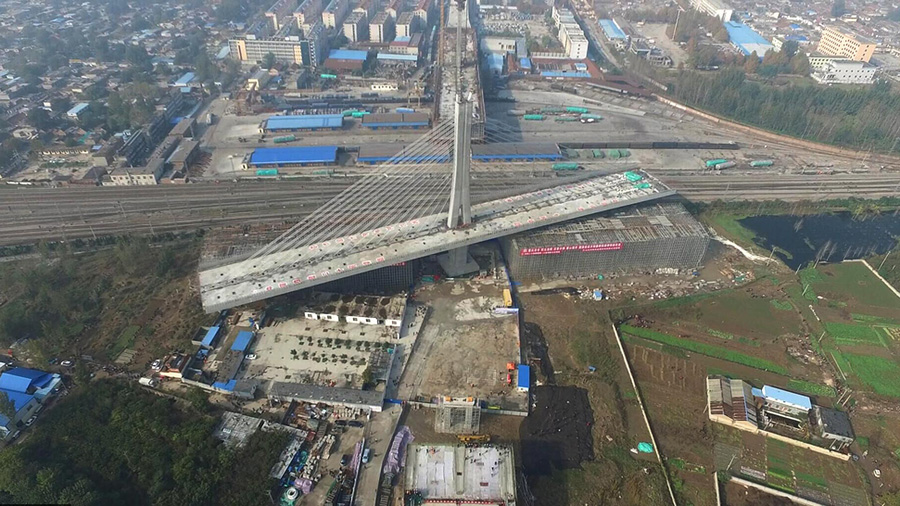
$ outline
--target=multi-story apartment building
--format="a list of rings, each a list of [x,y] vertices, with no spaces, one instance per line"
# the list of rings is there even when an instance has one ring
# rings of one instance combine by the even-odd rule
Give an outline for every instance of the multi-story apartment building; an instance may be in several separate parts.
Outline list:
[[[875,42],[859,35],[846,28],[833,25],[823,27],[822,37],[819,43],[818,52],[824,55],[840,56],[850,60],[865,62],[869,62],[875,50],[876,46]]]
[[[369,25],[369,38],[370,42],[379,43],[386,43],[393,40],[395,28],[394,19],[388,12],[381,12],[374,17]]]
[[[367,16],[365,12],[354,11],[343,21],[343,35],[351,42],[358,42],[363,40],[367,40]]]

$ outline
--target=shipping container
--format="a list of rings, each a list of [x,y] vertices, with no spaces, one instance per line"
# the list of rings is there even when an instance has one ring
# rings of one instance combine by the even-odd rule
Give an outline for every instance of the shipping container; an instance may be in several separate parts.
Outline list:
[[[644,177],[639,174],[631,171],[628,171],[624,173],[625,176],[628,181],[633,182],[641,181]]]
[[[354,118],[361,118],[366,115],[371,114],[367,111],[356,111],[358,112],[354,112],[350,115]]]
[[[293,135],[287,135],[289,136],[285,136],[277,137],[273,139],[273,143],[277,144],[295,141],[297,136]]]
[[[589,109],[582,107],[578,107],[570,106],[565,108],[566,112],[579,113],[589,113]]]
[[[562,162],[558,163],[554,163],[551,168],[555,171],[571,171],[579,169],[579,164],[572,162]]]
[[[724,163],[728,161],[725,159],[714,159],[712,160],[706,160],[705,164],[707,168],[711,168],[721,163]]]
[[[539,114],[527,114],[523,116],[525,120],[541,121],[544,119],[543,115]]]
[[[322,73],[324,74],[320,74],[320,78],[325,79],[337,79],[337,76],[333,74],[328,74]]]
[[[356,109],[347,109],[349,110],[345,110],[341,113],[343,117],[347,117],[352,116],[353,113],[360,112]]]
[[[647,189],[651,187],[651,185],[650,184],[645,182],[646,183],[639,183],[632,186],[636,189]]]
[[[730,168],[736,166],[736,162],[730,161],[732,162],[726,162],[717,164],[714,168],[717,170],[720,170]]]
[[[580,117],[582,119],[587,119],[602,120],[603,118],[602,116],[594,114],[581,114]]]
[[[605,156],[604,152],[600,149],[593,149],[592,152],[592,156],[595,158],[604,158]]]
[[[256,170],[256,175],[259,176],[273,176],[278,175],[278,170],[276,169],[260,169]]]
[[[750,163],[751,167],[769,167],[773,165],[775,161],[771,160],[755,160]]]

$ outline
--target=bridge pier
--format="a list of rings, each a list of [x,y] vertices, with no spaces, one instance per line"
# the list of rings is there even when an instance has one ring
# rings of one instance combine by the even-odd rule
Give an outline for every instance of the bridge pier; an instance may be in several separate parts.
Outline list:
[[[445,253],[438,256],[438,261],[448,277],[457,277],[479,271],[480,267],[474,259],[468,252],[468,247],[465,246],[452,249]]]

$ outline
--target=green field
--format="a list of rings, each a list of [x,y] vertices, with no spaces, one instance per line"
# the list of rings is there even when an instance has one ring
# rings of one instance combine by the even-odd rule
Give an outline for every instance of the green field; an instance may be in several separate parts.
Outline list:
[[[887,346],[880,332],[870,326],[857,324],[833,323],[829,322],[824,324],[826,329],[835,342],[838,346],[845,345],[845,346],[860,345]]]
[[[875,393],[888,396],[900,398],[900,366],[893,360],[880,357],[861,355],[850,353],[843,353],[843,358],[851,369],[853,374],[862,382],[872,388]]]
[[[834,388],[829,386],[796,379],[791,379],[787,384],[787,389],[815,396],[836,397],[837,394]]]
[[[809,282],[819,295],[824,295],[829,298],[834,298],[846,300],[848,297],[860,304],[873,307],[884,308],[900,308],[900,299],[861,262],[845,262],[820,267],[815,271],[820,279],[810,278]],[[811,270],[807,269],[801,272],[801,280],[804,280],[802,273]]]
[[[623,324],[619,329],[624,333],[637,337],[679,348],[743,365],[784,375],[789,374],[785,368],[767,360],[754,357],[720,347],[676,337],[648,329]]]

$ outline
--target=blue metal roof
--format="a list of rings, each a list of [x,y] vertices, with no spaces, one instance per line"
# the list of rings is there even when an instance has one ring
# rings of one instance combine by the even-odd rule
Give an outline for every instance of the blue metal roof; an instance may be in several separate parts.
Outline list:
[[[86,109],[89,105],[89,103],[80,103],[72,107],[68,112],[67,110],[67,115],[71,116],[79,114],[81,112]]]
[[[519,365],[517,369],[517,386],[520,388],[528,389],[530,385],[530,367],[527,365]]]
[[[266,129],[271,130],[287,130],[304,129],[327,128],[340,128],[343,124],[343,116],[340,114],[323,114],[319,115],[305,115],[275,116],[269,117],[266,121]]]
[[[529,70],[533,67],[532,66],[530,59],[526,58],[522,58],[519,60],[519,64],[520,68],[524,69]]]
[[[809,397],[768,385],[764,385],[762,391],[765,398],[781,402],[790,405],[799,407],[808,410],[812,408],[812,403]]]
[[[24,368],[15,368],[0,374],[0,389],[25,393],[30,387],[40,388],[44,386],[48,381],[52,380],[52,375],[46,372]]]
[[[409,36],[396,36],[394,40],[396,42],[409,42],[411,39],[411,37]]]
[[[419,58],[415,55],[407,54],[385,53],[381,52],[377,54],[377,60],[390,60],[399,61],[416,62]]]
[[[253,333],[249,331],[240,331],[237,335],[234,343],[231,348],[231,350],[236,351],[246,351],[253,337]]]
[[[727,21],[724,25],[729,35],[730,41],[734,45],[745,55],[750,55],[755,51],[761,59],[767,51],[775,49],[773,45],[750,27],[744,24],[731,21]]]
[[[329,52],[328,58],[333,59],[354,60],[358,60],[363,61],[367,59],[368,55],[368,51],[356,50],[334,49]]]
[[[4,389],[0,389],[0,391],[3,391],[7,396],[14,404],[15,408],[17,412],[23,408],[33,397],[33,395],[27,394],[22,392],[12,391]]]
[[[617,24],[614,20],[608,19],[599,19],[599,24],[604,33],[608,39],[625,39],[626,35]]]
[[[193,81],[195,78],[195,73],[191,72],[187,72],[177,80],[175,81],[174,86],[178,87],[186,85]]]
[[[201,345],[205,347],[211,347],[213,342],[220,331],[220,327],[216,326],[210,328],[201,342]]]
[[[337,155],[337,146],[300,146],[298,147],[260,148],[255,149],[250,159],[250,164],[256,165],[279,164],[318,163],[335,163]]]
[[[486,57],[488,65],[491,70],[502,70],[504,62],[504,58],[502,55],[495,53],[489,53]]]

